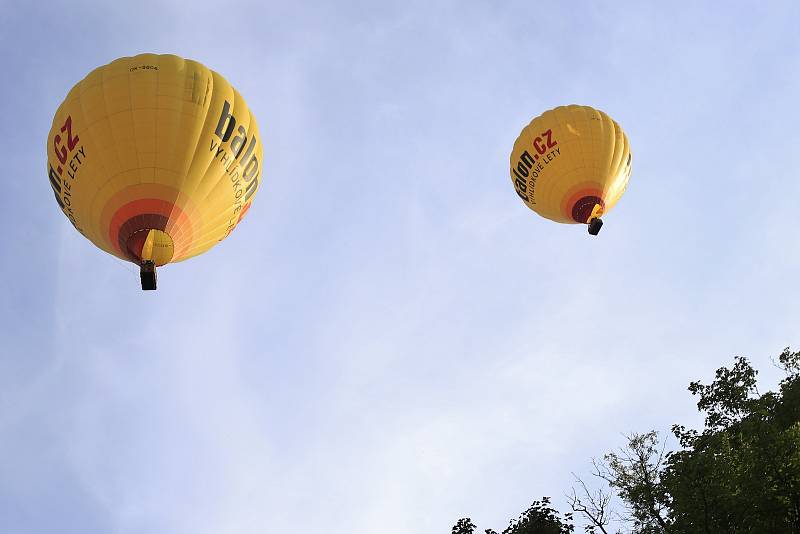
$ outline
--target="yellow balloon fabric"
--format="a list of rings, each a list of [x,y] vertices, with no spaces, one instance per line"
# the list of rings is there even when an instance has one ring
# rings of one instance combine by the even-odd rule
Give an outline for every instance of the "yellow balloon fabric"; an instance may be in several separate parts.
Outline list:
[[[603,112],[586,106],[571,105],[559,107],[545,112],[524,128],[515,143],[510,158],[511,179],[517,193],[527,206],[542,216],[561,223],[587,223],[612,209],[626,189],[631,172],[631,154],[628,138],[619,125]]]
[[[197,62],[172,55],[145,54],[121,58],[93,71],[71,90],[55,114],[47,145],[49,180],[60,208],[78,230],[103,251],[136,263],[151,259],[157,265],[180,261],[205,252],[231,233],[253,202],[261,180],[264,150],[256,121],[241,95],[220,75]]]

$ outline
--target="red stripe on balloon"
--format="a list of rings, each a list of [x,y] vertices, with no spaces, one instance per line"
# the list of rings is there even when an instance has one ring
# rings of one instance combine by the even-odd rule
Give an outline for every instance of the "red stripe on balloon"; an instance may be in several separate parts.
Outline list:
[[[127,256],[129,252],[123,249],[128,237],[137,230],[150,229],[164,230],[163,220],[168,218],[174,206],[172,202],[156,199],[139,199],[126,204],[117,210],[112,217],[109,228],[109,239],[117,251]],[[129,235],[123,236],[119,234],[124,224]],[[162,221],[158,221],[151,215],[159,215],[163,217]],[[147,226],[151,224],[158,224],[163,227]]]
[[[584,183],[578,185],[570,190],[563,198],[561,205],[562,213],[565,218],[580,223],[585,223],[587,220],[595,204],[599,204],[604,207],[603,190],[592,183]],[[588,213],[583,213],[587,210],[586,206],[591,202],[592,205],[588,207]],[[584,220],[579,220],[584,216]]]

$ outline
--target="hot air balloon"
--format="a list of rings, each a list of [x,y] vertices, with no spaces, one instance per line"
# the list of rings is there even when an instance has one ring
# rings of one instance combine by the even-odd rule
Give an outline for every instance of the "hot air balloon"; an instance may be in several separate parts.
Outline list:
[[[544,217],[560,223],[587,223],[590,234],[597,235],[602,225],[601,216],[611,210],[625,191],[631,172],[631,154],[628,139],[621,127],[604,112],[585,106],[571,105],[559,107],[545,112],[524,128],[515,142],[510,158],[510,173],[516,192],[529,208]]]
[[[230,234],[248,210],[256,195],[262,175],[263,147],[256,120],[240,94],[221,75],[199,63],[172,55],[143,54],[121,58],[94,70],[74,86],[56,112],[47,142],[48,176],[58,205],[75,228],[103,251],[141,266],[142,289],[156,289],[156,267],[184,260],[207,251]]]

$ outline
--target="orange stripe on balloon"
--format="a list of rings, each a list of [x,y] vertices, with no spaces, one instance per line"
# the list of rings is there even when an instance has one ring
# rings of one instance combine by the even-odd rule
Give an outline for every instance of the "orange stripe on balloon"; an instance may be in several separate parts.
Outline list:
[[[603,187],[594,182],[583,182],[571,188],[564,196],[561,203],[561,213],[568,221],[573,221],[573,209],[576,203],[581,199],[585,197],[596,197],[605,202]]]
[[[116,211],[112,217],[109,227],[108,236],[113,245],[118,252],[125,253],[120,248],[118,242],[120,229],[125,222],[137,216],[149,214],[156,214],[168,217],[173,207],[173,203],[158,199],[142,199],[129,202]]]
[[[120,243],[120,230],[126,223],[135,217],[145,217],[149,215],[159,215],[165,218],[172,216],[174,220],[167,223],[164,228],[152,228],[161,229],[172,238],[174,249],[173,259],[177,259],[181,253],[185,252],[193,244],[193,228],[190,220],[182,210],[170,202],[158,199],[140,199],[126,204],[116,211],[111,219],[108,232],[108,238],[117,252],[127,257],[128,251],[122,250]],[[169,230],[175,231],[173,236]]]
[[[194,238],[194,229],[198,227],[187,213],[192,205],[186,195],[173,188],[162,184],[150,183],[132,185],[119,191],[108,200],[102,209],[100,224],[109,230],[102,235],[109,239],[110,246],[125,257],[125,251],[121,251],[117,240],[119,229],[129,218],[149,213],[161,215],[167,218],[168,222],[164,230],[173,239],[174,251],[173,260],[177,260],[179,256],[192,246]]]

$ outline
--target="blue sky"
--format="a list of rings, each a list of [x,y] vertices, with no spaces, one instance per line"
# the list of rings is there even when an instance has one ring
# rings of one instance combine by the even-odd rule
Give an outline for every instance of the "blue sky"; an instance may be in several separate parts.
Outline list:
[[[2,172],[0,337],[0,530],[7,534],[59,533],[441,533],[467,514],[482,528],[499,528],[543,494],[562,507],[573,473],[587,474],[590,458],[622,444],[621,433],[701,423],[686,385],[744,354],[761,370],[762,390],[774,387],[779,375],[770,362],[786,345],[800,346],[798,199],[800,8],[795,2],[690,2],[657,6],[636,2],[163,2],[6,2],[0,3]],[[105,255],[76,233],[57,208],[45,174],[45,142],[54,111],[71,86],[97,65],[140,52],[172,53],[200,61],[223,74],[243,94],[258,118],[265,144],[264,184],[246,220],[226,241],[199,258],[160,270],[158,292],[141,292],[135,267]],[[571,102],[595,106],[615,117],[629,135],[635,160],[630,186],[598,238],[590,238],[583,227],[550,223],[529,211],[516,196],[507,173],[509,152],[522,126],[546,109]]]

